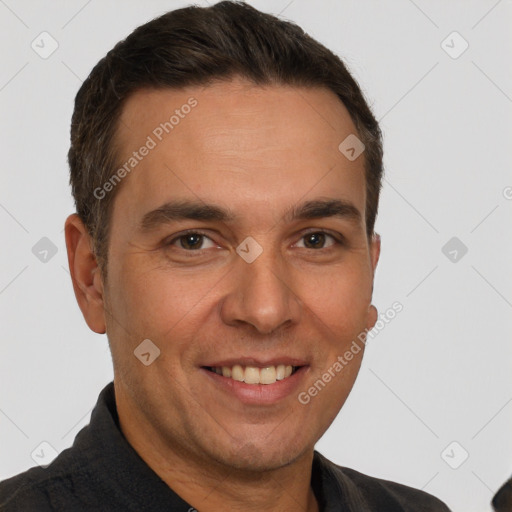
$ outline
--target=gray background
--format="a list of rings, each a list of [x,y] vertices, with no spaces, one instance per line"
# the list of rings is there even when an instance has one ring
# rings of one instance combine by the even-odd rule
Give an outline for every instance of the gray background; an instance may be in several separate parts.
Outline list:
[[[382,253],[376,277],[374,303],[382,313],[398,300],[404,308],[369,344],[359,378],[346,405],[317,448],[334,461],[369,474],[419,487],[442,498],[455,511],[490,511],[489,499],[512,472],[512,274],[511,267],[512,181],[510,148],[512,132],[511,1],[429,1],[425,0],[361,1],[253,0],[250,4],[294,21],[345,59],[367,96],[384,131],[386,176],[376,230],[382,235]],[[43,440],[61,452],[87,422],[100,389],[113,377],[106,337],[93,334],[85,324],[72,292],[63,234],[64,218],[73,211],[66,159],[73,100],[80,84],[100,57],[138,25],[170,9],[188,4],[180,1],[54,1],[0,0],[0,42],[2,49],[0,88],[2,150],[1,155],[0,221],[2,237],[0,291],[2,336],[0,358],[0,480],[36,464],[30,455],[44,449],[48,457],[53,455]],[[58,49],[45,60],[31,48],[32,41],[49,50],[52,41],[37,36],[45,30],[58,42]],[[57,253],[44,253],[49,241],[38,242],[47,236]],[[464,45],[456,30],[470,47],[458,57]],[[442,249],[453,236],[455,245]]]

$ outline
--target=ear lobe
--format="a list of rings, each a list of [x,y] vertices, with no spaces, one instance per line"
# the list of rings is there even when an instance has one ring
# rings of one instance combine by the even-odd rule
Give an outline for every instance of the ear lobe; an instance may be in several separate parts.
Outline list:
[[[377,321],[378,317],[378,312],[375,306],[371,305],[368,307],[367,323],[366,327],[369,332],[372,328],[373,328]]]
[[[87,229],[77,214],[72,214],[66,219],[65,228],[65,235],[69,267],[76,298],[85,320],[91,330],[99,334],[106,333],[103,297],[103,284],[100,270],[95,256],[92,250],[92,242]]]
[[[373,294],[374,282],[374,278],[377,265],[380,257],[381,241],[380,235],[378,233],[374,233],[371,244],[370,249],[370,253],[372,268],[372,296]],[[367,326],[368,331],[372,329],[376,323],[378,319],[378,312],[375,306],[370,304],[368,309],[367,322],[366,328]]]

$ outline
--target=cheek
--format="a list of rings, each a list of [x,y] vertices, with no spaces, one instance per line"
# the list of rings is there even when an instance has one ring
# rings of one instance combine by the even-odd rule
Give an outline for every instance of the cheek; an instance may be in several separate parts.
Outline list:
[[[127,323],[134,326],[142,336],[165,340],[169,336],[176,338],[176,333],[181,333],[179,338],[183,338],[183,331],[186,324],[189,336],[193,336],[194,332],[189,332],[191,326],[200,324],[199,320],[212,300],[216,284],[222,276],[212,273],[195,275],[189,272],[182,274],[159,267],[136,273],[125,274],[126,277],[118,280],[118,309]]]
[[[151,382],[172,381],[168,374],[177,379],[184,364],[190,357],[190,347],[194,347],[201,326],[205,322],[207,302],[204,289],[197,280],[189,276],[185,279],[177,279],[175,274],[153,269],[147,272],[119,274],[112,287],[115,291],[111,306],[113,319],[108,330],[115,366],[122,379],[133,383],[132,388],[137,387],[142,381]],[[160,350],[157,365],[145,367],[132,355],[142,341],[148,339]]]
[[[312,311],[334,332],[339,332],[352,333],[364,326],[367,320],[368,307],[371,301],[371,282],[360,269],[334,268],[327,275],[314,277],[314,287],[308,282],[303,283],[303,300]]]

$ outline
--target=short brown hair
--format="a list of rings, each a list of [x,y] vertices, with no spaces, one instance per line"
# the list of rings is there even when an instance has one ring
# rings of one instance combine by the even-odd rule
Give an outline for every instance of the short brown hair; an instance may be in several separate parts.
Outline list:
[[[118,167],[115,134],[124,103],[135,91],[145,88],[182,88],[240,76],[258,85],[288,85],[302,87],[324,87],[334,92],[346,107],[365,146],[365,173],[367,196],[365,209],[367,237],[372,236],[377,212],[383,172],[381,131],[358,85],[339,57],[309,36],[297,25],[259,11],[243,2],[222,1],[210,7],[192,6],[169,12],[137,28],[125,39],[116,44],[96,65],[77,93],[71,127],[71,144],[68,155],[71,185],[77,212],[91,236],[99,266],[106,278],[108,243],[112,207],[119,185],[100,200],[93,192],[109,180]]]

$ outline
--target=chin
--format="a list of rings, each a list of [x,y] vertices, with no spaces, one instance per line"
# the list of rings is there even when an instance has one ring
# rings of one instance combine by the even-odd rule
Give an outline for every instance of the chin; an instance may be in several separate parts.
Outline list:
[[[308,448],[306,446],[300,447],[294,442],[287,439],[284,443],[282,440],[269,443],[268,440],[262,439],[261,442],[249,441],[242,445],[233,448],[230,453],[216,454],[215,459],[223,465],[244,472],[264,472],[276,470],[291,464],[304,455]]]

